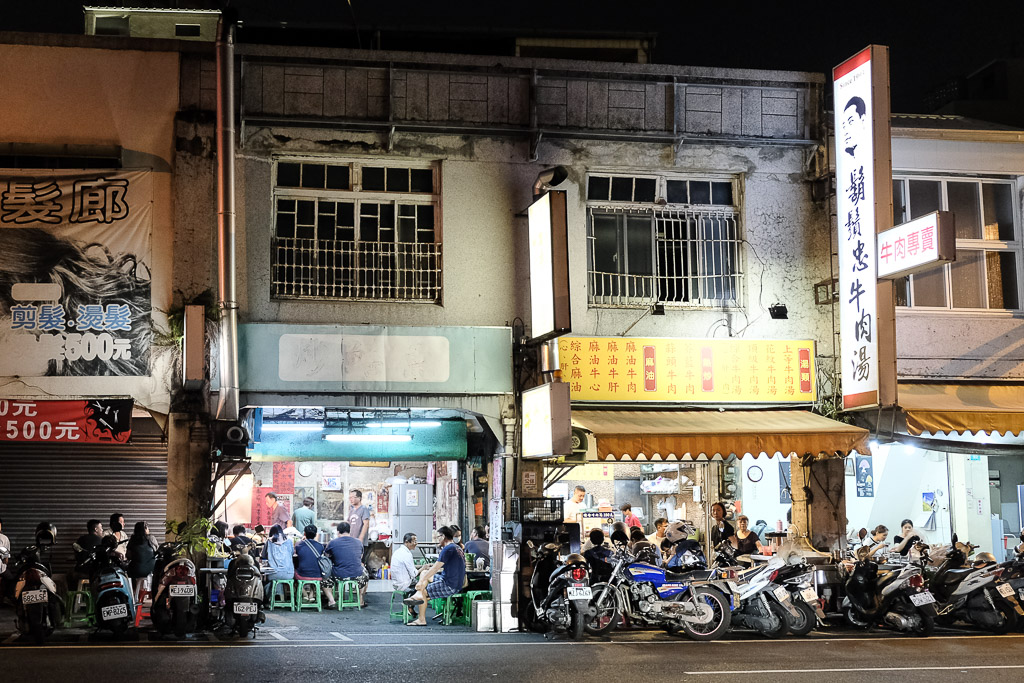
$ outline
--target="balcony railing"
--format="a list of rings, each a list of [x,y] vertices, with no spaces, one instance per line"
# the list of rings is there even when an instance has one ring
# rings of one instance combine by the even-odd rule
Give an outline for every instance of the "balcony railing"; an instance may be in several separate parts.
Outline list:
[[[440,303],[442,288],[441,244],[374,242],[274,237],[271,297],[290,299],[390,301]]]

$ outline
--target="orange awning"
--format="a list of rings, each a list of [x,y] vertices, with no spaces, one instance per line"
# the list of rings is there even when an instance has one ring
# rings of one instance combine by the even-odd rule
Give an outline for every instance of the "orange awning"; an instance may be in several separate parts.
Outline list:
[[[1018,435],[1024,428],[1024,386],[1015,385],[945,384],[902,383],[898,384],[898,403],[906,415],[907,433],[916,436],[924,433],[975,433],[980,432]]]
[[[817,457],[843,457],[853,450],[869,453],[867,444],[869,433],[866,429],[838,422],[806,411],[786,410],[747,410],[615,411],[572,409],[572,422],[595,434],[598,460],[629,461],[699,460],[723,459],[729,456],[811,454]]]

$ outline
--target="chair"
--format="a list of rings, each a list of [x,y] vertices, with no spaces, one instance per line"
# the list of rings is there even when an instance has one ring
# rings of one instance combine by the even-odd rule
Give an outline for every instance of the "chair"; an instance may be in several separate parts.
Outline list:
[[[296,605],[295,584],[293,580],[273,580],[271,584],[271,594],[270,609],[272,610],[278,607],[287,608],[292,611],[296,611]],[[278,598],[278,589],[279,585],[281,589],[281,598]],[[287,598],[284,597],[287,592]],[[287,591],[283,590],[287,587]]]
[[[472,603],[477,600],[492,600],[493,596],[491,591],[483,590],[467,591],[462,594],[463,598],[462,605],[462,616],[458,623],[471,624],[472,612]]]
[[[316,607],[318,612],[322,612],[321,580],[317,579],[313,580],[306,580],[304,579],[295,581],[295,611],[300,611],[304,608],[309,607],[309,608]],[[304,587],[308,585],[313,587],[315,596],[315,600],[306,601]]]
[[[407,624],[411,619],[409,607],[405,605],[403,601],[405,597],[405,591],[401,590],[395,590],[392,592],[389,610],[389,622],[394,618],[400,618],[403,624]],[[396,599],[397,601],[397,610],[396,607]]]
[[[359,583],[355,580],[340,580],[337,585],[337,593],[336,597],[338,610],[341,611],[346,607],[355,607],[360,610],[362,609]]]
[[[88,580],[79,580],[78,588],[68,594],[65,605],[65,614],[64,627],[71,627],[78,624],[88,626],[95,626],[95,607]],[[79,607],[85,607],[84,612],[79,612]]]
[[[143,617],[150,618],[151,616],[152,605],[150,606],[150,610],[144,611],[143,608],[143,603],[150,595],[150,591],[144,588],[141,588],[135,603],[135,611],[134,626],[138,628]]]

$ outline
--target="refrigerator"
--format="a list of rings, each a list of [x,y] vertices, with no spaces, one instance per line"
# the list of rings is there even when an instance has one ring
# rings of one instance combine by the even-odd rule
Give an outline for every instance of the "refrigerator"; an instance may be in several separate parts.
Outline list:
[[[406,533],[415,533],[420,543],[433,543],[433,486],[425,484],[397,484],[394,489],[389,501],[389,511],[393,532],[393,543],[400,544]]]

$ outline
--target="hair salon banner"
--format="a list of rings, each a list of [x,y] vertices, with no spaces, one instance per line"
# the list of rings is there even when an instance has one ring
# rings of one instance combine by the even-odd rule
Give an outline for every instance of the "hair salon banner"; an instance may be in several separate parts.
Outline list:
[[[150,245],[152,214],[152,185],[150,171],[26,171],[0,171],[0,375],[29,377],[52,376],[147,376],[152,332],[151,321]]]
[[[0,442],[16,441],[23,442],[95,443],[127,442],[131,434],[131,418],[134,400],[130,399],[107,399],[52,401],[38,401],[14,399],[0,399]]]

